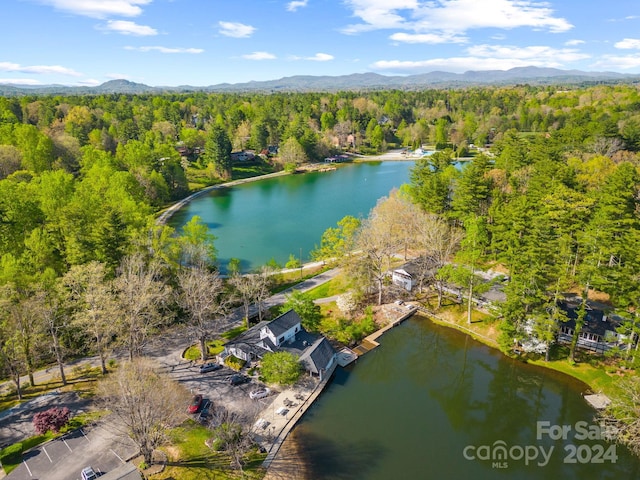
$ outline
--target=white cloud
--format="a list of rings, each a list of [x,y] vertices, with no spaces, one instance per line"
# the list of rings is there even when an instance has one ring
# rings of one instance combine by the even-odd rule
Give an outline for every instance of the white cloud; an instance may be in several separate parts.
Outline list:
[[[219,31],[222,35],[235,38],[248,38],[255,32],[256,28],[252,26],[234,22],[219,21],[220,30]]]
[[[469,40],[466,37],[453,35],[443,33],[433,34],[435,33],[412,34],[402,32],[398,32],[391,35],[389,39],[396,41],[406,43],[442,44],[443,43],[465,43]]]
[[[615,56],[611,55],[605,55],[596,62],[591,65],[592,68],[599,69],[603,69],[624,70],[638,68],[640,67],[640,55]]]
[[[258,51],[248,54],[242,55],[242,58],[250,60],[272,60],[277,58],[275,55],[268,52]]]
[[[41,3],[52,6],[57,9],[79,15],[97,18],[103,18],[111,16],[116,16],[133,17],[138,16],[143,12],[139,5],[145,5],[150,4],[153,0],[40,0]]]
[[[564,45],[567,46],[575,46],[580,45],[586,43],[584,40],[574,39],[572,40],[566,41]]]
[[[560,64],[557,62],[572,62],[589,58],[589,55],[581,53],[574,49],[564,48],[558,49],[547,46],[528,46],[524,47],[492,45],[476,45],[468,48],[467,53],[473,57],[481,57],[507,59],[530,60],[542,64],[549,62],[547,66]]]
[[[442,69],[454,72],[463,72],[469,70],[506,70],[517,67],[531,66],[561,68],[567,63],[588,58],[590,55],[583,54],[573,49],[557,49],[545,46],[531,46],[525,47],[486,45],[476,45],[466,49],[467,56],[447,58],[439,58],[416,61],[384,60],[376,62],[371,66],[376,69],[399,71],[413,71],[417,70],[426,71]]]
[[[294,12],[299,8],[306,7],[308,4],[308,0],[295,0],[290,2],[289,2],[286,7],[287,11]]]
[[[330,61],[336,58],[332,55],[324,53],[316,53],[315,55],[310,57],[306,57],[292,56],[291,59],[294,60],[319,61],[318,62]]]
[[[0,71],[18,72],[22,73],[37,74],[59,74],[71,76],[82,76],[82,74],[72,69],[57,65],[49,65],[23,66],[19,64],[8,62],[0,62]]]
[[[452,72],[462,72],[470,70],[506,70],[517,67],[529,66],[533,63],[514,59],[503,59],[472,57],[453,57],[449,58],[436,58],[427,60],[417,61],[384,60],[375,62],[372,67],[377,69],[399,71],[405,71],[418,70],[423,71],[440,70],[444,70]]]
[[[640,39],[636,39],[626,38],[621,41],[617,42],[615,45],[616,48],[621,49],[640,49]]]
[[[0,79],[0,84],[4,84],[23,85],[32,86],[43,85],[40,81],[33,79],[10,78],[5,79],[1,78]]]
[[[155,51],[166,54],[175,54],[179,53],[196,54],[203,53],[205,49],[193,48],[172,48],[160,46],[140,46],[138,47],[128,46],[123,47],[127,50],[146,52]]]
[[[104,82],[100,82],[99,80],[93,79],[87,79],[83,81],[77,83],[77,85],[86,86],[95,86],[99,85]]]
[[[375,29],[395,29],[412,31],[418,34],[448,33],[449,35],[460,34],[472,29],[489,28],[511,29],[522,27],[546,30],[555,33],[569,31],[573,27],[565,18],[556,17],[548,3],[530,0],[436,0],[429,1],[409,0],[399,0],[392,2],[385,0],[346,0],[347,5],[352,8],[354,15],[364,22],[343,28],[343,33],[351,34]]]
[[[158,34],[157,30],[149,26],[139,25],[134,22],[121,20],[109,20],[105,26],[101,27],[102,29],[119,33],[124,35],[145,36],[153,36]]]

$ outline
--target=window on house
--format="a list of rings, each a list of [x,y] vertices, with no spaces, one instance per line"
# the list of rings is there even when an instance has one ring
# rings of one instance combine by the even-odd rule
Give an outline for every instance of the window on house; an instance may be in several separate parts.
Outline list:
[[[282,343],[283,341],[284,343],[284,336],[282,336],[278,338],[278,344]]]

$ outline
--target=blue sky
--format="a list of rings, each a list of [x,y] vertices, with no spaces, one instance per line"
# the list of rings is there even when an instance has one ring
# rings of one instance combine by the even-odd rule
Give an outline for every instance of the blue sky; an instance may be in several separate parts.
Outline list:
[[[640,3],[636,0],[553,0],[545,2],[530,0],[113,0],[2,0],[0,19],[0,82],[27,85],[61,84],[70,85],[97,85],[117,77],[154,86],[207,85],[276,79],[293,75],[337,75],[372,72],[388,75],[405,75],[440,70],[460,73],[469,70],[505,69],[530,65],[568,69],[640,73]]]

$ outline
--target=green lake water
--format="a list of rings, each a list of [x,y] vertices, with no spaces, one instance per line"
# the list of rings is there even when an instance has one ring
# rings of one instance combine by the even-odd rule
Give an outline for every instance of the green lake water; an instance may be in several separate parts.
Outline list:
[[[409,171],[414,162],[399,161],[395,162],[369,162],[343,166],[334,171],[292,175],[262,180],[229,188],[216,189],[207,194],[195,199],[171,218],[169,224],[178,229],[195,215],[199,215],[217,238],[215,242],[220,266],[223,271],[230,258],[239,258],[244,272],[265,264],[273,257],[281,266],[286,263],[290,254],[308,260],[310,251],[319,244],[322,233],[329,227],[335,227],[337,222],[346,215],[366,218],[379,199],[409,180]]]
[[[602,452],[611,452],[608,442],[578,439],[582,429],[593,427],[594,412],[582,399],[587,386],[567,376],[512,360],[456,331],[433,324],[417,316],[382,336],[381,346],[345,370],[339,368],[332,382],[289,437],[296,443],[313,480],[439,479],[640,479],[640,463],[622,447],[615,447],[615,462]],[[244,271],[261,266],[272,258],[284,265],[290,253],[308,259],[309,251],[319,242],[322,232],[346,215],[366,217],[378,199],[408,181],[411,162],[387,162],[348,165],[335,171],[282,177],[216,190],[195,200],[172,217],[170,224],[178,228],[195,215],[201,216],[214,235],[222,269],[231,257],[241,258]],[[569,430],[565,439],[552,440],[548,434],[538,435],[538,422]],[[483,453],[501,453],[500,446],[507,449],[506,459],[482,460]],[[527,451],[537,458],[527,461],[518,454]],[[550,458],[542,467],[542,449]]]
[[[436,325],[421,317],[415,317],[385,334],[380,340],[381,346],[364,356],[346,370],[338,369],[333,381],[296,427],[290,439],[295,442],[313,480],[346,479],[373,480],[378,479],[640,479],[640,463],[621,446],[612,447],[604,440],[581,440],[584,431],[594,431],[593,411],[581,396],[587,387],[572,378],[510,359],[457,331]],[[500,444],[507,447],[509,453],[504,461],[481,460],[484,445],[493,453]],[[542,423],[538,432],[538,422],[548,422],[548,426],[570,427],[564,440],[553,441]],[[614,462],[597,457],[600,450],[606,451],[618,455]],[[529,461],[519,457],[521,448],[532,456],[537,449],[537,458]],[[541,450],[545,448],[549,461],[544,467]],[[580,456],[570,456],[574,447]]]

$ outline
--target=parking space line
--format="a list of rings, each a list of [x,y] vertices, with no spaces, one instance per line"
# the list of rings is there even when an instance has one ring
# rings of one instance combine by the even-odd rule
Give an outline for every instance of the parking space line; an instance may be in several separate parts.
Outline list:
[[[33,475],[31,471],[26,462],[26,460],[23,460],[23,462],[30,476],[33,477]]]
[[[87,441],[88,442],[90,443],[90,441],[82,428],[79,429],[82,434]]]
[[[51,463],[53,463],[53,462],[45,447],[42,447],[42,449],[48,458]]]
[[[71,452],[73,451],[64,438],[62,438],[62,440],[69,450]]]
[[[123,464],[126,463],[113,449],[110,449],[110,450]]]

